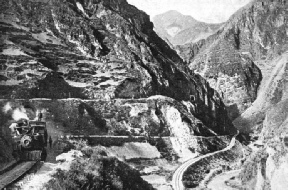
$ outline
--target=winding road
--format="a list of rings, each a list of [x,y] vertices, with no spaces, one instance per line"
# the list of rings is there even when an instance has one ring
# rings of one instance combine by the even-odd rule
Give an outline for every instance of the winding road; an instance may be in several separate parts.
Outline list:
[[[225,148],[219,151],[214,152],[206,154],[202,156],[198,156],[200,157],[190,159],[184,163],[174,172],[172,180],[172,186],[174,190],[184,190],[185,188],[182,182],[183,175],[186,170],[187,170],[189,166],[202,159],[219,153],[224,152],[231,149],[235,144],[236,140],[236,136],[239,134],[237,133],[238,134],[234,135],[229,145]]]

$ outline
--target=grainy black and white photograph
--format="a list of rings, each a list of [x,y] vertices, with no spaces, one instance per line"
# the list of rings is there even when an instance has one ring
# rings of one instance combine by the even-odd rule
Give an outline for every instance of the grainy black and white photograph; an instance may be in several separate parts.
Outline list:
[[[288,190],[288,1],[284,0],[0,0],[0,189],[7,190]]]

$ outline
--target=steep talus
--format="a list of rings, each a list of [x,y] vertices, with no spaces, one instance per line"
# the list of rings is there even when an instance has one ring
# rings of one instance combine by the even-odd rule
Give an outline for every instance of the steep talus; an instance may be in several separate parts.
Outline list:
[[[265,78],[266,71],[269,66],[268,62],[285,52],[287,48],[287,20],[285,18],[287,14],[287,2],[279,0],[274,2],[253,1],[245,7],[234,14],[224,26],[215,34],[211,36],[205,41],[202,40],[195,44],[190,44],[177,48],[183,58],[190,63],[190,68],[199,73],[207,79],[212,87],[216,89],[223,97],[226,105],[231,106],[230,113],[231,119],[235,118],[250,106],[257,96],[257,91],[263,77]]]

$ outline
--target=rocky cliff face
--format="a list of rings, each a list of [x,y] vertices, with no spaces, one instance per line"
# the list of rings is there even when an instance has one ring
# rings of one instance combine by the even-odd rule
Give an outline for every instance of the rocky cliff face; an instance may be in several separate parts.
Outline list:
[[[256,184],[259,188],[268,187],[267,189],[285,189],[288,184],[287,182],[288,174],[286,169],[287,167],[288,150],[287,141],[288,133],[287,122],[288,117],[287,110],[288,102],[286,90],[288,88],[285,79],[282,84],[278,82],[279,89],[274,91],[272,100],[267,104],[271,103],[268,110],[266,108],[265,112],[264,121],[260,129],[262,129],[259,138],[265,145],[264,149],[264,153],[266,156],[261,163],[258,163],[258,169],[257,173]],[[275,83],[278,80],[274,80]]]
[[[262,129],[260,133],[258,142],[264,145],[245,162],[239,177],[241,182],[237,186],[247,189],[261,189],[278,190],[285,189],[288,185],[287,181],[288,175],[286,167],[287,168],[288,149],[287,142],[288,131],[287,126],[287,108],[288,102],[287,98],[282,99],[276,104],[270,104],[269,111],[265,110],[264,113],[264,121],[258,129]]]
[[[274,107],[282,101],[284,101],[287,97],[287,80],[286,82],[287,68],[288,55],[287,52],[269,62],[266,62],[266,74],[259,89],[257,98],[249,108],[238,118],[233,122],[242,132],[246,133],[250,133],[252,132],[256,134],[261,133],[263,126],[263,122],[266,116],[268,111],[273,107]],[[272,129],[278,128],[278,124],[271,126],[271,130]]]
[[[252,38],[255,42],[261,45],[259,51],[254,48],[250,48],[254,56],[252,56],[255,62],[260,69],[263,77],[262,81],[257,93],[258,95],[256,100],[249,109],[246,110],[234,123],[246,132],[257,131],[258,134],[262,129],[262,122],[265,117],[266,111],[278,103],[282,100],[286,99],[286,81],[287,43],[288,38],[287,35],[287,21],[282,19],[287,13],[287,4],[283,1],[278,1],[267,3],[257,1],[253,4],[251,4],[251,10],[256,11],[258,16],[259,14],[258,20],[255,20],[255,26]],[[266,15],[270,12],[270,16]]]
[[[195,153],[209,152],[220,149],[227,144],[229,138],[218,138],[215,134],[224,134],[231,129],[210,129],[205,125],[190,112],[189,103],[179,102],[171,98],[160,96],[152,96],[152,97],[140,99],[117,99],[109,101],[99,100],[83,100],[79,99],[57,100],[41,99],[19,100],[4,100],[0,101],[0,107],[7,108],[5,112],[0,113],[1,118],[9,118],[2,122],[3,129],[7,131],[10,123],[18,117],[25,116],[32,120],[36,117],[36,113],[40,111],[44,114],[44,119],[47,123],[48,132],[54,140],[58,138],[62,135],[96,135],[129,136],[141,136],[148,140],[154,137],[161,137],[168,138],[170,142],[166,145],[179,157],[190,157]],[[212,139],[207,139],[208,135]]]
[[[269,66],[264,60],[270,60],[284,52],[287,48],[287,20],[285,18],[287,14],[287,2],[278,0],[272,2],[254,1],[252,2],[232,16],[225,26],[214,35],[210,37],[205,42],[201,41],[197,44],[187,45],[179,48],[180,53],[190,64],[191,69],[198,72],[208,80],[212,87],[216,89],[223,97],[227,105],[237,105],[235,114],[232,111],[232,118],[234,118],[250,106],[257,96],[257,90],[263,75],[265,75],[265,71]],[[237,115],[237,108],[239,112]]]
[[[130,131],[132,125],[139,126],[139,130],[133,130],[136,135],[141,135],[145,130],[146,125],[154,126],[153,135],[161,135],[165,134],[173,136],[178,127],[187,132],[183,132],[186,136],[193,135],[214,136],[218,134],[234,134],[236,130],[228,118],[225,107],[220,97],[201,76],[191,72],[182,60],[153,30],[153,25],[148,16],[123,0],[86,0],[82,1],[70,0],[63,1],[53,0],[11,0],[7,1],[1,0],[0,31],[1,35],[0,72],[0,97],[8,99],[22,99],[44,98],[57,99],[78,98],[93,102],[104,101],[104,104],[92,103],[74,104],[72,99],[68,99],[64,104],[52,103],[43,107],[55,107],[56,112],[53,125],[62,125],[66,130],[69,125],[74,132],[91,131],[95,134],[116,134],[115,130]],[[168,119],[164,121],[165,129],[160,121],[150,123],[149,117],[156,114],[151,110],[147,98],[154,95],[163,95],[179,106],[157,105],[161,110],[162,116]],[[124,121],[125,117],[119,116],[123,107],[126,117],[129,109],[142,109],[142,103],[140,107],[134,106],[128,109],[119,105],[119,101],[125,104],[121,99],[131,100],[143,98],[145,113],[135,120]],[[35,105],[41,104],[41,100],[37,99]],[[161,97],[156,96],[157,101],[161,102]],[[82,129],[84,123],[88,128]],[[181,117],[185,112],[187,116]],[[7,127],[7,122],[2,126]],[[180,140],[185,138],[179,136]]]
[[[287,110],[287,57],[287,22],[284,18],[287,13],[287,3],[284,1],[278,1],[268,2],[254,1],[248,8],[244,10],[245,16],[249,22],[254,23],[249,25],[249,29],[245,30],[250,36],[249,40],[250,46],[246,47],[250,57],[261,71],[263,78],[257,92],[257,98],[249,108],[239,117],[233,122],[238,129],[244,133],[251,133],[259,138],[257,142],[261,147],[251,157],[247,159],[242,168],[239,178],[240,179],[236,186],[247,189],[285,189],[287,185],[287,172],[283,168],[287,167]],[[245,17],[237,15],[233,19]]]
[[[113,1],[98,1],[94,0],[78,1],[71,0],[62,2],[56,1],[29,1],[11,0],[1,2],[2,20],[0,24],[2,29],[1,64],[2,68],[1,93],[1,98],[77,98],[92,99],[135,98],[146,97],[157,94],[168,96],[177,100],[182,100],[199,103],[197,115],[201,117],[210,117],[216,120],[207,125],[227,126],[231,124],[225,117],[219,118],[213,114],[225,115],[225,109],[219,95],[209,87],[208,83],[201,77],[189,71],[181,59],[153,30],[153,25],[146,14],[129,5],[125,0]]]
[[[196,20],[192,17],[183,15],[176,11],[169,11],[160,15],[156,15],[153,19],[153,21],[156,33],[162,38],[170,42],[175,46],[178,45],[182,45],[188,43],[193,43],[206,38],[214,33],[219,29],[222,24],[210,24],[202,22]]]
[[[245,161],[237,180],[230,180],[228,183],[236,188],[253,189],[267,189],[278,190],[286,188],[288,175],[286,170],[287,164],[287,75],[287,41],[288,37],[287,28],[288,24],[285,18],[287,14],[287,2],[279,0],[277,1],[254,1],[242,10],[235,14],[223,28],[214,35],[209,37],[206,41],[202,40],[195,44],[179,47],[178,51],[182,52],[182,56],[191,63],[191,68],[205,75],[212,86],[219,91],[223,91],[223,95],[226,104],[236,104],[241,113],[251,104],[251,106],[239,117],[233,122],[238,129],[243,133],[249,133],[258,137],[257,145],[259,149],[254,153]],[[218,68],[220,71],[220,76],[217,72]],[[203,68],[200,62],[204,63]],[[239,93],[239,96],[233,96]],[[233,75],[234,80],[231,80]]]

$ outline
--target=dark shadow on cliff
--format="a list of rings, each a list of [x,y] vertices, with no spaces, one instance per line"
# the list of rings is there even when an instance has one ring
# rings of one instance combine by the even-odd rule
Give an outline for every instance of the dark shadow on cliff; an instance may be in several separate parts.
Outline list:
[[[103,132],[107,133],[108,131],[107,124],[106,126],[106,121],[107,120],[103,119],[101,112],[98,111],[94,109],[94,108],[87,104],[82,102],[78,107],[79,117],[79,121],[80,121],[84,119],[85,111],[87,112],[91,119],[95,127],[99,129]],[[80,122],[79,125],[81,125]]]
[[[45,78],[38,81],[33,84],[26,84],[11,86],[1,86],[0,94],[0,98],[7,99],[24,99],[41,98],[58,99],[75,98],[86,99],[88,98],[84,93],[82,88],[70,86],[59,73],[54,72],[52,73],[48,73]],[[32,88],[30,87],[33,86]]]
[[[31,89],[31,97],[40,98],[60,99],[71,98],[78,98],[85,99],[87,98],[84,94],[82,89],[77,87],[70,86],[59,73],[50,73],[42,80],[38,81],[35,88]]]
[[[234,105],[230,105],[226,106],[226,107],[228,114],[228,115],[231,120],[232,121],[238,117],[241,115],[239,114],[241,114],[239,109],[238,108],[237,104],[232,104]]]

